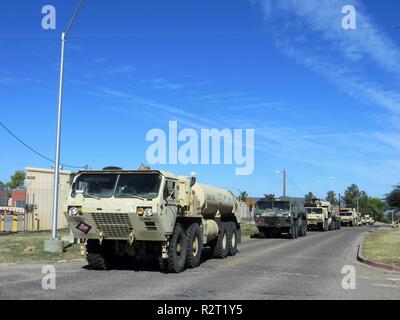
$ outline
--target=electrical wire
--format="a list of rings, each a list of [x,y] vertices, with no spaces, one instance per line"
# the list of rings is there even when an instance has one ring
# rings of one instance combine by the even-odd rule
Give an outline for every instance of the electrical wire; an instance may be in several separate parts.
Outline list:
[[[27,148],[40,157],[54,164],[55,161],[44,155],[28,145],[17,136],[8,128],[1,122],[0,121],[0,126],[4,128],[8,133]],[[87,166],[77,166],[64,164],[60,164],[64,167],[75,169],[85,168]]]

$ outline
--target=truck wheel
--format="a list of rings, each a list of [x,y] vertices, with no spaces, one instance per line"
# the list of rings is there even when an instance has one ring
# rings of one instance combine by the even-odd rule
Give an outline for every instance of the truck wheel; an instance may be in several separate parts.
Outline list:
[[[107,251],[106,244],[100,245],[99,240],[89,239],[86,244],[87,256],[86,254],[87,261],[91,269],[96,270],[109,270],[111,267],[109,256],[108,254],[107,256]]]
[[[231,222],[228,223],[229,228],[228,239],[229,240],[228,247],[228,255],[233,256],[235,256],[237,252],[238,236],[238,232],[236,224],[237,223]]]
[[[168,254],[168,271],[172,273],[177,273],[181,272],[185,269],[188,243],[186,234],[184,231],[182,226],[178,223],[177,223],[169,243]]]
[[[199,266],[201,261],[202,247],[202,234],[199,225],[196,223],[194,223],[188,228],[187,233],[187,241],[188,245],[187,249],[186,266],[189,268],[195,268]]]
[[[213,246],[213,256],[217,258],[223,259],[227,257],[229,248],[228,229],[227,224],[223,222],[221,222],[218,237],[214,240],[215,242]]]
[[[294,226],[292,226],[289,230],[288,235],[287,235],[289,239],[295,239],[295,233]]]
[[[300,220],[300,222],[298,226],[298,235],[299,237],[303,237],[304,235],[304,233],[303,220]]]

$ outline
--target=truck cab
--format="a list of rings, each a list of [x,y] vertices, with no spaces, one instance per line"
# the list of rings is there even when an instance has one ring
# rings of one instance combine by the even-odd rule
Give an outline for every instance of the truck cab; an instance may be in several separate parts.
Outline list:
[[[358,221],[358,215],[357,211],[353,208],[341,208],[339,209],[341,220],[342,227],[343,226],[352,226],[350,227],[356,226],[359,224]]]
[[[325,231],[332,230],[336,229],[336,223],[333,217],[330,202],[326,201],[322,201],[318,199],[313,199],[311,203],[306,206],[305,209],[308,219],[308,230],[316,230]]]
[[[304,211],[304,209],[299,202],[289,198],[290,197],[283,197],[273,200],[262,199],[256,202],[254,214],[256,224],[260,234],[264,235],[264,237],[280,236],[285,233],[288,238],[294,239],[300,236],[305,236],[307,231],[307,217]]]

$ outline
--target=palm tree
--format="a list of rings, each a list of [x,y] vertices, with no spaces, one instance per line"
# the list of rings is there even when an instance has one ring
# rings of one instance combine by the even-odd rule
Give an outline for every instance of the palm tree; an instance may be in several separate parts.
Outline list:
[[[239,200],[244,202],[246,201],[248,197],[248,193],[245,191],[241,191],[243,192],[240,192],[239,196]]]

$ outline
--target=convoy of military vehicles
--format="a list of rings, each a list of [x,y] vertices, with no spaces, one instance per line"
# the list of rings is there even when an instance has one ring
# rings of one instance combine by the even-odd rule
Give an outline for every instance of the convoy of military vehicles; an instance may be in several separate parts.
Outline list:
[[[138,170],[123,170],[117,167],[107,167],[102,170],[83,170],[71,176],[71,189],[68,196],[65,215],[74,238],[86,243],[86,257],[91,268],[105,270],[112,268],[120,258],[129,257],[139,258],[150,255],[157,256],[161,270],[178,274],[186,268],[195,268],[200,265],[203,249],[207,247],[213,257],[221,259],[236,255],[241,238],[241,220],[247,208],[246,204],[228,190],[198,183],[194,172],[188,177],[143,167]],[[283,197],[259,199],[254,206],[254,222],[258,230],[256,237],[268,238],[285,236],[290,239],[306,236],[308,230],[326,231],[340,229],[341,225],[355,226],[363,224],[373,224],[373,220],[368,216],[363,217],[353,208],[333,208],[329,202],[315,199],[305,205],[304,198]]]

